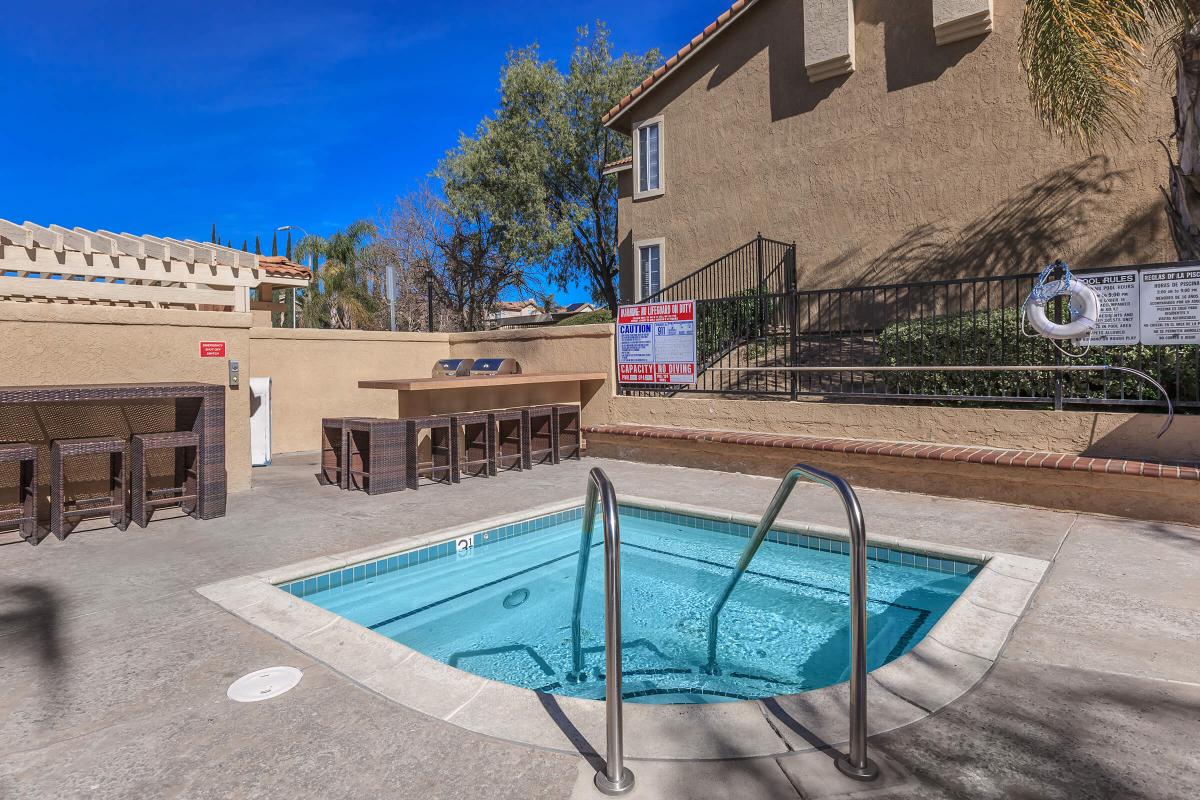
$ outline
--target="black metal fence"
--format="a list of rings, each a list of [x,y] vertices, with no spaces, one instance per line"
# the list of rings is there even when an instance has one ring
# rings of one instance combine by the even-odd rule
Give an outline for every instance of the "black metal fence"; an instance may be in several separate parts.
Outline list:
[[[1200,408],[1200,345],[1092,347],[1079,357],[1064,358],[1049,340],[1022,332],[1020,308],[1036,282],[1036,274],[946,280],[833,289],[801,290],[796,287],[795,246],[760,237],[658,293],[652,300],[696,299],[699,371],[696,385],[624,386],[622,392],[653,395],[687,393],[795,399],[806,395],[838,398],[1042,404],[1052,406],[1165,406],[1157,391],[1132,375],[1107,372],[934,372],[872,371],[873,366],[1006,366],[1072,364],[1109,365],[1136,368],[1161,382],[1179,408]],[[821,367],[815,372],[770,371],[764,367]],[[1136,270],[1168,266],[1158,264],[1119,268]],[[1065,319],[1065,301],[1052,314]],[[1102,269],[1077,270],[1082,276]]]
[[[795,243],[787,243],[767,238],[759,234],[756,238],[662,289],[657,293],[640,301],[646,303],[733,297],[745,293],[778,293],[787,291],[790,287],[789,275],[794,276]]]

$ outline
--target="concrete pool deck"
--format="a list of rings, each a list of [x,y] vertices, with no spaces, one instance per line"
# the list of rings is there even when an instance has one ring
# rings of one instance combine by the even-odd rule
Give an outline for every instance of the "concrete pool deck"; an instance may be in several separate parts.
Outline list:
[[[35,549],[5,533],[0,540],[0,728],[7,748],[0,769],[0,797],[345,797],[482,798],[591,797],[593,764],[586,759],[484,737],[410,710],[241,620],[198,594],[196,587],[291,564],[581,496],[588,467],[604,466],[620,493],[760,513],[777,485],[777,480],[598,459],[373,498],[315,485],[315,456],[301,454],[254,472],[255,489],[231,497],[227,518],[202,523],[165,514],[146,530],[82,530],[65,542],[47,541]],[[1194,740],[1200,725],[1200,528],[861,489],[869,532],[980,551],[1004,552],[1052,562],[1051,567],[993,668],[975,688],[932,716],[869,740],[886,773],[877,786],[839,783],[830,758],[822,751],[731,761],[633,761],[638,784],[631,797],[833,797],[852,789],[873,797],[1182,798],[1192,796],[1200,759]],[[298,688],[268,703],[236,704],[224,696],[229,682],[254,669],[276,665],[298,666],[305,674]],[[798,487],[784,516],[835,527],[843,520],[839,501],[820,487]],[[809,733],[802,718],[788,724],[797,743]],[[737,735],[730,729],[695,732],[717,740]]]

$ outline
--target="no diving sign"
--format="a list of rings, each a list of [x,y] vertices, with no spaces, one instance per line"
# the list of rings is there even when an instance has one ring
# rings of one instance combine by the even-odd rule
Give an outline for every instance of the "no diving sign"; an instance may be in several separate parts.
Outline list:
[[[696,382],[696,311],[694,301],[688,300],[620,307],[617,326],[618,382],[623,383],[691,384]]]

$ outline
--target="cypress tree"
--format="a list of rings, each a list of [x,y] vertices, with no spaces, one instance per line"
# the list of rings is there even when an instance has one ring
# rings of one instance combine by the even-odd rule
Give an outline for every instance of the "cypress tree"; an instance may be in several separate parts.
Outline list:
[[[245,252],[249,252],[248,249],[248,242],[245,238],[243,241],[242,251]]]
[[[278,256],[277,237],[277,231],[273,233],[271,256],[274,257]]]
[[[213,222],[211,232],[211,243],[217,244],[218,242],[216,228],[215,222],[214,224]]]
[[[285,256],[289,261],[292,259],[292,241],[291,232],[290,229],[287,233]]]
[[[255,254],[260,256],[262,255],[259,236],[256,234],[255,241]]]

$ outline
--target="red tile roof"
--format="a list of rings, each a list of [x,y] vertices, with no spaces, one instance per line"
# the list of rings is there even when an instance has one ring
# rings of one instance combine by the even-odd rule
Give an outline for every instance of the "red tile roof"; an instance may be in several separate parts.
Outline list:
[[[737,0],[733,5],[674,55],[623,98],[601,120],[604,125],[608,125],[624,112],[628,107],[671,72],[688,57],[726,28],[747,9],[754,4],[757,0]]]
[[[627,168],[631,168],[633,163],[633,156],[631,155],[605,164],[603,165],[602,174],[606,175],[622,171]]]
[[[309,268],[289,260],[282,256],[258,256],[258,263],[267,275],[307,280],[311,280],[312,274]]]

